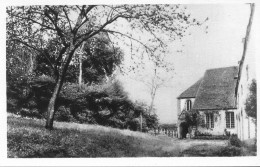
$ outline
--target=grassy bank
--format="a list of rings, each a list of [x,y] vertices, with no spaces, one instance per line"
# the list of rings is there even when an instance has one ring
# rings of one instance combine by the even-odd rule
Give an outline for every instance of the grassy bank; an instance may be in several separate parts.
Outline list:
[[[39,120],[20,118],[21,117],[8,116],[8,157],[148,157],[159,157],[178,156],[178,146],[173,147],[171,139],[167,137],[158,137],[127,130],[120,130],[106,127],[91,125],[87,125],[72,123],[55,122],[54,129],[55,130],[49,131],[44,128],[45,120]]]
[[[54,130],[50,131],[44,128],[45,120],[30,119],[18,117],[19,116],[9,115],[7,120],[8,122],[8,131],[7,135],[8,141],[8,157],[89,157],[165,157],[188,156],[252,156],[256,155],[256,150],[252,146],[253,140],[245,144],[240,148],[234,147],[229,145],[227,140],[204,140],[184,139],[186,140],[173,139],[166,136],[153,136],[148,134],[126,130],[121,130],[113,128],[95,125],[90,125],[73,123],[55,122],[54,125]]]

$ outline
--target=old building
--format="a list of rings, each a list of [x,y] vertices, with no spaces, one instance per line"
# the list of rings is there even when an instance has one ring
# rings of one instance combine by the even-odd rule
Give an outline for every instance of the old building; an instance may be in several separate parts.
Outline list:
[[[241,59],[238,66],[211,69],[207,70],[202,78],[186,90],[177,98],[178,102],[178,137],[181,138],[186,137],[186,135],[190,129],[185,119],[185,113],[193,111],[196,111],[202,119],[205,125],[197,126],[196,129],[202,133],[206,133],[214,135],[237,134],[239,139],[244,140],[256,137],[256,125],[251,117],[248,117],[245,110],[245,103],[249,93],[249,86],[256,77],[255,56],[255,36],[250,36],[250,34],[255,34],[257,28],[256,23],[252,21],[254,12],[254,4],[250,4],[251,10],[250,17],[246,32],[246,36],[243,40],[243,51]]]
[[[237,124],[237,133],[238,137],[242,140],[245,140],[250,138],[254,138],[256,135],[256,127],[252,119],[253,118],[248,117],[245,111],[245,101],[249,94],[249,86],[252,82],[253,79],[256,79],[255,52],[255,36],[249,36],[250,31],[247,31],[247,36],[244,41],[244,51],[241,59],[239,63],[239,69],[237,85],[236,91],[237,103],[237,111],[236,118],[238,119]],[[251,32],[250,34],[255,34],[255,33],[257,29],[256,25],[253,21],[251,28]],[[249,29],[250,28],[250,24],[249,23],[248,28]]]
[[[196,129],[202,133],[209,133],[213,135],[223,135],[227,132],[232,133],[236,133],[235,119],[234,115],[236,114],[236,101],[235,92],[237,80],[238,68],[239,67],[234,66],[230,67],[211,69],[207,70],[202,78],[189,88],[181,94],[178,98],[178,104],[179,118],[178,122],[179,128],[179,137],[182,138],[186,136],[187,130],[187,126],[184,117],[185,112],[190,112],[188,111],[194,110],[198,111],[204,119],[204,126],[198,126]]]

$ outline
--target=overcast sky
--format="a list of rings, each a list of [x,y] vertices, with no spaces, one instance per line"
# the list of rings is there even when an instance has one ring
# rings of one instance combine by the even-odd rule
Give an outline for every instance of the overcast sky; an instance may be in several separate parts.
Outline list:
[[[243,47],[242,39],[245,37],[246,27],[248,23],[250,11],[250,6],[245,4],[214,4],[202,5],[197,4],[193,5],[187,5],[187,11],[191,13],[193,17],[203,20],[207,17],[210,19],[201,27],[193,28],[191,36],[186,36],[181,42],[169,43],[169,52],[170,60],[173,62],[175,70],[174,78],[171,82],[172,87],[163,88],[159,90],[155,100],[155,105],[161,123],[176,123],[177,119],[177,96],[202,77],[206,69],[222,67],[236,66],[242,55]],[[143,100],[149,103],[150,101],[150,97],[144,85],[137,81],[133,80],[126,76],[122,80],[132,99]],[[176,52],[176,47],[184,45],[181,53]],[[205,26],[209,26],[206,31]]]

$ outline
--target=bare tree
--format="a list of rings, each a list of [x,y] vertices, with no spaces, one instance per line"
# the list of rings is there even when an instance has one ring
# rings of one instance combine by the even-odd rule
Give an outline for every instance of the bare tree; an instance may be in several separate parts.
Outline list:
[[[158,90],[164,87],[169,87],[171,86],[170,83],[172,79],[174,74],[173,71],[174,71],[173,64],[170,63],[165,60],[165,55],[152,55],[154,56],[150,59],[151,64],[152,65],[147,68],[149,68],[148,71],[152,73],[148,74],[144,74],[143,77],[141,74],[141,77],[137,77],[137,81],[138,80],[145,84],[150,96],[150,100],[149,113],[151,114],[155,114],[154,107],[155,98],[158,92]]]

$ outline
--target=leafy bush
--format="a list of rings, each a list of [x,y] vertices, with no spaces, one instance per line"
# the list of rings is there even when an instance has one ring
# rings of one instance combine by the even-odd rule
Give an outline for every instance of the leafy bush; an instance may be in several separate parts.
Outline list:
[[[74,120],[70,112],[70,108],[64,106],[60,106],[57,111],[56,110],[55,117],[54,117],[57,121],[68,122],[72,121]]]
[[[229,138],[227,136],[221,135],[214,135],[210,136],[194,136],[194,139],[209,140],[226,140]]]
[[[104,84],[86,85],[79,86],[78,84],[70,83],[65,83],[62,88],[60,95],[57,100],[56,106],[57,110],[55,113],[55,120],[62,121],[70,121],[82,123],[97,124],[124,129],[128,128],[132,130],[140,130],[140,114],[143,113],[143,129],[150,129],[157,126],[158,122],[158,119],[156,115],[151,115],[145,111],[148,109],[146,104],[131,101],[120,82],[115,80]],[[16,100],[9,100],[9,109],[15,108],[16,102],[20,103],[21,109],[20,114],[24,116],[41,118],[45,117],[49,101],[55,86],[55,81],[53,78],[46,75],[35,77],[35,78],[29,82],[29,87],[30,89],[28,94],[25,98],[21,98]]]
[[[15,113],[19,112],[17,110],[18,103],[18,100],[13,98],[7,98],[7,110],[10,112]]]
[[[195,136],[212,136],[212,134],[210,133],[205,132],[203,133],[197,130],[195,132]]]
[[[237,135],[232,134],[229,139],[229,142],[231,146],[240,147],[242,146],[242,141],[241,143],[240,139],[238,139]]]
[[[42,118],[41,114],[39,112],[36,108],[32,109],[22,108],[19,112],[21,116],[26,117],[38,118]]]
[[[229,156],[241,156],[242,151],[241,148],[240,148],[233,146],[226,146],[228,147],[224,147],[219,150],[215,153],[217,156],[226,156],[224,157]]]
[[[128,124],[128,128],[132,130],[136,131],[140,129],[140,123],[138,119],[133,119],[129,121]]]
[[[160,128],[171,129],[177,129],[177,125],[175,124],[162,124],[161,123]]]

